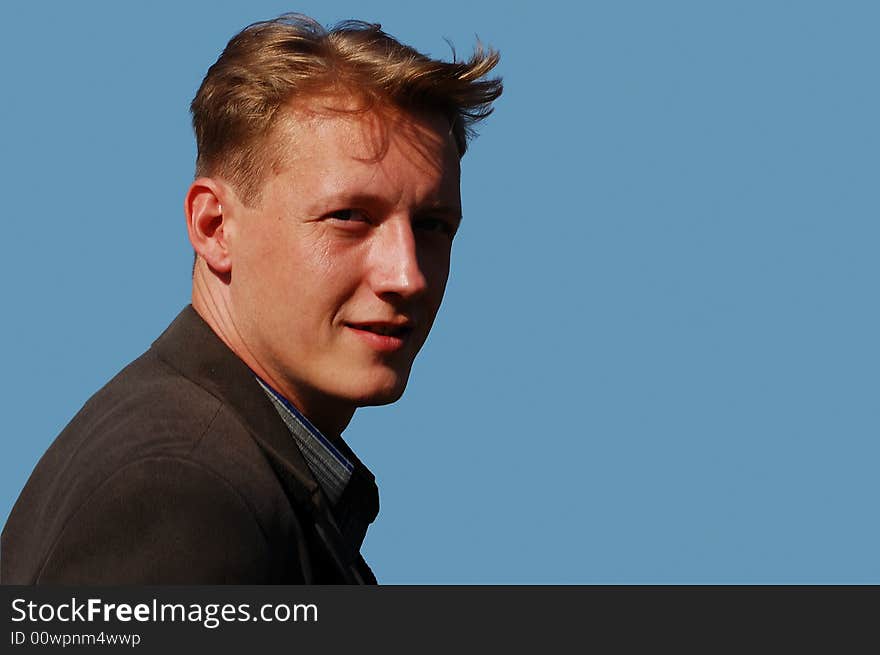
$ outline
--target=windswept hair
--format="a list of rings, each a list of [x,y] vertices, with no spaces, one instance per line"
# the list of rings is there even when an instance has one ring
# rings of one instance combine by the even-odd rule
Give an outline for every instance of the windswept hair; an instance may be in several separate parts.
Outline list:
[[[285,14],[273,20],[252,24],[232,38],[216,62],[209,69],[191,105],[198,152],[195,175],[221,176],[234,185],[244,198],[255,198],[273,153],[268,138],[282,107],[295,100],[338,88],[361,95],[369,103],[380,102],[409,111],[437,111],[448,119],[460,156],[464,154],[475,123],[492,113],[492,102],[502,94],[501,78],[483,79],[499,60],[498,52],[478,43],[470,60],[447,62],[430,58],[384,32],[379,24],[348,20],[328,30],[310,18],[299,14]]]

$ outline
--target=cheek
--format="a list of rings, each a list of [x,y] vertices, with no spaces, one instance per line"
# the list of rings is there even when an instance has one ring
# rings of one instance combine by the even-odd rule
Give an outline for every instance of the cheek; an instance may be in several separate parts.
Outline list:
[[[332,278],[341,274],[341,270],[347,266],[352,258],[348,253],[347,249],[326,239],[318,239],[310,243],[306,248],[304,255],[308,260],[313,270],[318,274]]]
[[[273,287],[282,279],[287,277],[287,270],[291,264],[282,235],[277,230],[267,226],[265,230],[252,229],[239,237],[237,258],[233,265],[233,277],[238,272],[238,279],[250,287],[259,286]]]
[[[274,241],[263,250],[264,259],[261,264],[268,279],[274,279],[279,283],[285,284],[302,292],[310,293],[326,288],[339,273],[341,268],[330,244],[325,240],[313,238],[312,234],[290,234],[282,233],[275,235]]]
[[[299,300],[305,302],[309,307],[303,307],[303,311],[308,312],[314,320],[324,325],[336,323],[340,315],[351,302],[361,300],[366,288],[363,259],[354,249],[341,247],[337,244],[322,242],[299,252],[300,258],[293,272],[289,274],[289,280]]]
[[[327,282],[339,287],[351,287],[359,285],[365,277],[370,265],[370,252],[369,243],[365,241],[325,240],[313,246],[313,257],[315,261],[315,269],[325,278]]]
[[[450,269],[450,255],[449,251],[439,251],[433,252],[429,251],[422,256],[421,264],[423,272],[433,295],[437,295],[442,298],[448,278]]]

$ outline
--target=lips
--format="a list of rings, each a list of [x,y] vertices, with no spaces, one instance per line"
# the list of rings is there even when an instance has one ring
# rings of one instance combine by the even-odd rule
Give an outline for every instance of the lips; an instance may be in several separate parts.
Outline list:
[[[380,322],[346,323],[346,327],[351,330],[373,349],[384,352],[395,351],[403,347],[407,337],[413,330],[412,323],[408,322]]]
[[[353,328],[370,332],[380,335],[402,337],[412,330],[411,328],[405,325],[396,326],[387,324],[350,324],[349,326]]]

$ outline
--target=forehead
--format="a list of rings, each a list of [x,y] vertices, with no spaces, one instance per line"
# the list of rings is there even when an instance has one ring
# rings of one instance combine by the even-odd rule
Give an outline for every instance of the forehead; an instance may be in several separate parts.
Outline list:
[[[369,105],[354,95],[328,94],[308,98],[286,106],[273,131],[272,140],[280,152],[273,173],[305,165],[321,167],[343,168],[353,171],[359,167],[406,167],[423,177],[450,178],[458,185],[459,165],[458,150],[448,122],[440,112],[410,112],[380,103]]]

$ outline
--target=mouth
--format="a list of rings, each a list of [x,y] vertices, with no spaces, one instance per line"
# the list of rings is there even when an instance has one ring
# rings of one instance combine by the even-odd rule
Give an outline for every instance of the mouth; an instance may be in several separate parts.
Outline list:
[[[413,328],[412,324],[408,323],[396,324],[384,322],[374,323],[346,323],[346,327],[353,331],[373,349],[383,352],[392,352],[402,348]]]
[[[348,326],[354,329],[366,331],[375,334],[383,336],[404,337],[413,330],[409,325],[402,325],[380,324],[348,324]]]

